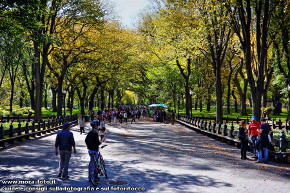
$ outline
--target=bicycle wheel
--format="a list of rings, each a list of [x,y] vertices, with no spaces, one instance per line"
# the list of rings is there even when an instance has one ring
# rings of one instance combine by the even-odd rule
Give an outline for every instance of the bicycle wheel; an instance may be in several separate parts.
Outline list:
[[[100,167],[101,174],[103,174],[106,178],[107,180],[108,178],[105,166],[104,160],[101,158],[101,160],[100,164],[101,162]]]
[[[92,160],[89,164],[89,171],[88,169],[89,173],[89,180],[92,184],[92,185],[96,186],[99,182],[99,179],[98,172],[95,165],[93,161]]]

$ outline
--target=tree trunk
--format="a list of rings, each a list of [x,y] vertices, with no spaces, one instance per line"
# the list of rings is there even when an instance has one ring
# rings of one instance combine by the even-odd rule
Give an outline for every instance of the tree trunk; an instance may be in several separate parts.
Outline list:
[[[9,109],[10,113],[11,113],[13,109],[13,105],[14,93],[15,88],[14,81],[11,81],[11,88],[10,99],[10,103],[9,107],[11,107]]]
[[[39,40],[34,41],[34,59],[35,65],[34,63],[35,69],[34,69],[35,87],[35,95],[34,118],[36,121],[41,119],[42,117],[41,107],[42,105],[42,100],[41,77],[40,57],[40,46],[38,42],[36,42]]]
[[[203,108],[203,102],[200,98],[199,102],[200,102],[199,108],[200,106],[200,112],[202,112]]]
[[[73,87],[69,93],[70,93],[69,101],[70,99],[70,114],[71,116],[73,111],[74,105],[74,96],[75,90]]]
[[[227,88],[228,86],[227,90],[228,88],[227,93],[227,114],[229,114],[230,116],[231,112],[230,109],[231,109],[230,105],[230,101],[231,89],[231,72],[230,74],[227,81]]]
[[[63,81],[59,80],[57,90],[57,97],[58,95],[57,100],[57,116],[62,116],[63,100],[63,93],[62,82]]]
[[[235,95],[234,90],[232,90],[232,96],[234,100],[235,106],[235,111],[237,114],[238,110],[238,106],[237,97]]]
[[[48,108],[48,96],[47,92],[48,86],[46,83],[45,87],[44,98],[44,106],[47,110]]]
[[[101,110],[103,111],[105,108],[105,92],[104,88],[101,88],[101,93],[100,91],[101,97]]]
[[[207,101],[207,112],[210,112],[211,106],[211,98],[210,94],[208,94]]]
[[[187,60],[187,64],[186,68],[187,70],[187,74],[185,73],[185,69],[182,68],[181,64],[180,64],[178,59],[176,59],[176,64],[178,67],[181,73],[181,74],[185,81],[185,96],[186,102],[185,107],[186,111],[186,115],[189,115],[190,111],[190,103],[191,105],[190,100],[191,100],[190,93],[190,88],[189,81],[191,74],[191,60],[189,57]]]
[[[191,102],[190,102],[191,100],[190,91],[189,85],[189,81],[188,77],[185,81],[185,101],[186,99],[185,103],[186,115],[190,115],[190,108]]]
[[[22,90],[20,94],[19,105],[21,109],[24,105],[25,94]]]
[[[114,108],[115,107],[114,102],[114,90],[111,90],[111,107]]]
[[[95,97],[97,93],[98,89],[96,86],[89,97],[89,111],[92,111],[94,106]]]
[[[288,120],[290,120],[290,91],[288,91],[288,110],[287,117],[288,115]]]
[[[281,111],[282,113],[282,108],[281,97],[282,97],[280,93],[280,90],[276,87],[274,87],[274,91],[272,95],[273,95],[273,107],[274,107],[273,111],[273,115],[280,115]]]
[[[195,110],[197,110],[198,106],[198,95],[195,100]]]
[[[81,108],[81,114],[83,114],[84,116],[85,112],[85,101],[87,97],[86,98],[87,94],[87,85],[84,80],[83,82],[82,80],[82,91],[83,91],[81,94],[81,90],[78,86],[76,89],[79,99]]]
[[[215,86],[216,96],[216,123],[222,123],[223,119],[223,99],[222,101],[223,96],[221,78],[220,64],[219,63],[216,69],[216,82]]]
[[[52,95],[52,108],[53,112],[57,112],[57,106],[56,102],[57,98],[57,90],[53,87],[51,87]]]

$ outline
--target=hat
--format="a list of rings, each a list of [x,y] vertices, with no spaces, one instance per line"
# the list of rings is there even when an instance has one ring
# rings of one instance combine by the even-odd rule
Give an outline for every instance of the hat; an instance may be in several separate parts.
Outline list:
[[[252,116],[252,120],[257,120],[256,116]]]
[[[69,122],[65,122],[63,125],[63,129],[66,129],[68,128],[73,124]]]
[[[97,122],[98,121],[94,120],[89,124],[93,127],[91,128],[95,128],[97,126]]]

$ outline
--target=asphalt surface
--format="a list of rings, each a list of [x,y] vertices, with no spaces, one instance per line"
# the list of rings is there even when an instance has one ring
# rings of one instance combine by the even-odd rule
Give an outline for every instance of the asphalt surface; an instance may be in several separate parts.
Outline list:
[[[290,186],[290,166],[271,162],[267,164],[259,164],[252,160],[240,160],[240,152],[237,148],[204,136],[178,124],[173,125],[141,120],[136,122],[124,124],[115,123],[107,124],[106,141],[106,147],[101,151],[105,161],[109,179],[101,178],[100,184],[94,188],[87,179],[87,172],[89,157],[84,141],[86,134],[80,134],[78,126],[72,128],[76,142],[77,154],[72,156],[69,171],[70,179],[62,180],[57,178],[58,158],[54,154],[54,143],[56,134],[47,135],[33,140],[29,140],[0,150],[0,192],[115,192],[130,193],[134,192],[179,193],[225,192],[266,193],[288,193]],[[248,157],[253,156],[249,152]],[[88,126],[86,132],[90,131]],[[9,185],[4,183],[14,183]]]

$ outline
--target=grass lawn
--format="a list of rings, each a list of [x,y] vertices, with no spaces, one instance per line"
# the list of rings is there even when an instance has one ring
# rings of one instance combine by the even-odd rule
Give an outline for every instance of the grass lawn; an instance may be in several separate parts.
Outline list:
[[[231,114],[228,114],[226,108],[223,108],[223,117],[226,118],[226,117],[231,118],[236,118],[238,117],[242,119],[251,118],[252,114],[252,109],[253,108],[249,107],[247,109],[248,116],[241,116],[241,113],[239,112],[235,112],[233,108],[231,110]],[[192,109],[192,115],[198,117],[203,117],[201,116],[208,117],[215,117],[216,112],[216,108],[214,107],[212,107],[210,112],[207,112],[205,108],[202,109],[202,111],[201,113],[199,108],[198,110]],[[282,109],[282,111],[281,115],[274,115],[270,114],[270,118],[280,118],[283,120],[287,118],[287,109]],[[185,110],[180,110],[179,113],[185,115]]]

